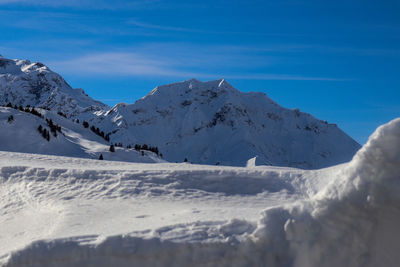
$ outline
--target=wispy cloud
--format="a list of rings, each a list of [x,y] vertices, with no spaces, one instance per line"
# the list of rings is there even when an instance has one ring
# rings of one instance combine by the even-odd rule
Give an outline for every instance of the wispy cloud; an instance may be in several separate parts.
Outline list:
[[[116,0],[112,1],[102,0],[56,0],[58,1],[50,0],[0,0],[0,5],[11,5],[15,4],[29,6],[40,6],[56,8],[61,7],[71,7],[81,9],[104,9],[108,10],[129,9],[153,9],[162,3],[161,0],[142,0],[128,1]]]
[[[118,76],[163,77],[183,78],[184,79],[190,78],[215,79],[223,77],[230,79],[276,80],[291,80],[314,81],[345,81],[346,79],[326,77],[315,77],[298,75],[284,74],[277,74],[255,73],[248,74],[222,73],[220,72],[212,73],[201,71],[188,71],[178,62],[168,59],[161,59],[154,56],[145,55],[133,53],[98,53],[61,61],[57,61],[49,62],[49,64],[55,71],[67,73],[71,73],[77,75],[95,75]]]
[[[243,31],[232,31],[222,30],[214,29],[216,30],[193,28],[178,26],[174,26],[163,24],[155,24],[142,21],[135,19],[130,19],[126,21],[127,25],[132,25],[141,28],[145,29],[162,31],[175,32],[180,32],[204,34],[215,35],[232,35],[255,36],[304,36],[304,34],[299,34],[279,32],[280,33],[269,32],[265,32]]]
[[[97,35],[104,35],[106,34],[126,36],[133,36],[137,35],[144,36],[170,37],[171,32],[179,35],[184,34],[219,35],[232,36],[273,36],[277,37],[288,36],[300,36],[299,34],[287,33],[282,32],[278,33],[259,32],[249,31],[229,31],[227,30],[194,28],[178,25],[158,24],[145,21],[125,15],[105,17],[100,17],[96,14],[85,14],[84,16],[78,13],[62,9],[56,10],[0,10],[1,15],[11,17],[18,16],[21,18],[17,21],[11,20],[6,20],[0,21],[0,24],[9,27],[36,30],[42,32],[54,32],[89,33]],[[87,8],[91,9],[139,9],[139,5],[135,7],[113,5],[112,7],[107,8],[107,4],[96,3],[91,4],[87,4]],[[49,1],[49,6],[54,5],[54,7],[62,7],[66,6],[76,8],[85,9],[86,4],[75,1],[65,3],[56,1]],[[0,0],[0,7],[3,1],[6,3],[16,3],[20,4],[31,1],[18,0]],[[156,2],[152,5],[143,0],[142,6],[157,6]],[[47,1],[39,1],[36,5],[46,5]],[[100,19],[105,22],[100,27],[96,22]]]
[[[334,81],[338,82],[347,81],[351,81],[355,79],[338,78],[326,77],[311,76],[307,76],[288,74],[273,74],[253,73],[255,74],[235,75],[228,75],[224,78],[231,79],[256,80],[283,80],[290,81],[288,80],[297,81]]]
[[[70,73],[83,74],[119,75],[146,76],[172,76],[176,77],[189,76],[193,76],[196,74],[177,70],[174,70],[172,62],[161,61],[154,58],[148,57],[134,53],[98,53],[63,61],[49,62],[49,65],[56,69],[56,70]]]
[[[135,19],[131,19],[127,21],[128,26],[129,25],[133,25],[137,27],[149,29],[153,29],[167,31],[186,32],[204,32],[204,31],[196,29],[187,28],[181,27],[177,27],[164,25],[160,25],[142,22]]]
[[[308,45],[304,46],[305,49],[312,50],[324,53],[343,54],[347,54],[349,53],[358,55],[363,56],[370,56],[399,57],[400,55],[400,49],[386,48],[382,48],[360,47],[354,47],[338,46],[320,45],[310,44],[312,45]]]

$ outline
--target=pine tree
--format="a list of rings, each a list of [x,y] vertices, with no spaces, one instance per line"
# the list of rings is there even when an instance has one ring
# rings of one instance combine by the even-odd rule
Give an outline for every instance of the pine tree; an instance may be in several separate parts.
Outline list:
[[[100,153],[99,160],[103,160],[103,155],[101,154]]]
[[[60,111],[58,112],[57,113],[57,114],[65,118],[67,118],[66,115],[67,114],[65,114]]]
[[[31,108],[30,113],[36,116],[41,117],[42,117],[41,113],[40,113],[36,110],[35,109],[33,106],[32,109]]]
[[[13,115],[10,115],[8,118],[8,122],[10,123],[14,121],[14,119]]]
[[[111,152],[115,152],[115,149],[114,145],[110,145],[109,151]]]
[[[43,129],[42,134],[43,138],[44,138],[48,141],[50,141],[50,136],[49,131],[46,130],[48,129]]]

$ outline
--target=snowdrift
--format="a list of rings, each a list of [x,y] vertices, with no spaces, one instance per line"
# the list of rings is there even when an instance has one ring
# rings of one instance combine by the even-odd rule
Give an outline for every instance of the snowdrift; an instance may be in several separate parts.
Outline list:
[[[376,130],[367,143],[343,169],[337,177],[332,177],[331,183],[308,201],[288,208],[278,208],[265,211],[258,228],[254,234],[260,241],[266,244],[266,251],[276,251],[276,244],[282,244],[274,254],[285,258],[290,265],[297,266],[397,266],[400,261],[399,249],[400,231],[398,227],[400,219],[400,119],[396,119]]]
[[[92,161],[86,160],[84,167],[72,164],[66,170],[45,167],[47,159],[37,160],[28,167],[29,161],[2,163],[0,171],[3,212],[0,218],[9,219],[27,204],[19,204],[12,193],[4,194],[12,189],[21,194],[20,187],[35,195],[36,201],[57,210],[58,199],[62,198],[66,201],[79,200],[82,205],[90,198],[108,207],[107,197],[112,201],[119,200],[126,214],[132,209],[134,201],[151,201],[161,200],[160,209],[146,210],[147,214],[161,212],[174,213],[177,207],[171,208],[168,203],[176,204],[190,200],[190,205],[196,205],[203,214],[191,213],[196,218],[183,224],[166,217],[165,223],[137,227],[132,223],[130,230],[122,229],[126,233],[114,234],[105,234],[95,227],[83,233],[66,226],[63,218],[64,225],[60,228],[65,236],[56,235],[57,227],[16,245],[14,249],[3,249],[1,261],[8,266],[221,266],[397,266],[400,261],[399,229],[400,219],[400,119],[396,119],[376,130],[367,143],[355,156],[351,162],[331,168],[314,171],[270,167],[238,168],[199,166],[187,164],[158,164],[140,165],[120,163],[118,173],[109,164],[99,171]],[[265,206],[257,222],[251,212],[240,218],[241,212],[253,208],[261,210],[260,204]],[[123,216],[115,218],[113,226],[105,221],[96,223],[105,227],[119,228],[118,221]],[[217,206],[237,211],[224,216]],[[90,214],[79,218],[84,226],[90,222]],[[208,205],[214,205],[215,209],[207,214]],[[83,194],[97,189],[97,194]],[[132,201],[125,206],[123,201]],[[196,179],[190,179],[192,173]],[[77,185],[84,182],[84,186]]]

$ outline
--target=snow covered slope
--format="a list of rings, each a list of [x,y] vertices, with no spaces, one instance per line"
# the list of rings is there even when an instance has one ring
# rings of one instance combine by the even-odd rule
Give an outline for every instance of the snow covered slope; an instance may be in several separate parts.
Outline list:
[[[33,63],[28,60],[18,60],[6,59],[0,55],[0,105],[4,106],[10,102],[14,105],[21,105],[25,107],[28,105],[62,112],[68,116],[74,116],[78,115],[82,116],[86,113],[91,113],[109,108],[108,106],[87,96],[82,89],[72,89],[60,75],[51,71],[48,67],[41,63],[37,62]]]
[[[270,266],[364,266],[397,266],[400,261],[399,249],[400,199],[400,118],[379,128],[351,162],[326,169],[310,171],[275,167],[257,167],[247,168],[165,163],[161,164],[137,164],[4,152],[0,152],[0,262],[5,266]]]
[[[143,156],[138,152],[132,149],[127,149],[116,147],[114,152],[109,152],[110,144],[102,138],[94,133],[88,128],[84,128],[82,125],[65,118],[51,111],[37,109],[44,117],[36,116],[28,112],[21,111],[17,109],[4,107],[0,107],[0,150],[7,151],[45,154],[96,159],[102,154],[105,160],[121,160],[131,162],[164,162],[154,154],[146,151]],[[55,124],[61,126],[61,132],[56,131],[56,138],[52,133],[46,119],[51,120]],[[49,142],[38,130],[39,126],[49,132]]]
[[[181,162],[186,158],[191,162],[205,164],[216,164],[236,166],[245,166],[248,159],[257,156],[257,164],[279,166],[288,166],[309,169],[326,167],[349,161],[360,147],[358,143],[341,131],[337,126],[317,119],[308,114],[295,110],[285,109],[274,102],[263,93],[244,93],[239,91],[223,79],[209,82],[203,82],[193,79],[188,81],[157,87],[149,94],[131,105],[119,104],[109,111],[105,117],[99,117],[96,123],[112,132],[111,140],[124,143],[147,143],[158,146],[167,160]]]

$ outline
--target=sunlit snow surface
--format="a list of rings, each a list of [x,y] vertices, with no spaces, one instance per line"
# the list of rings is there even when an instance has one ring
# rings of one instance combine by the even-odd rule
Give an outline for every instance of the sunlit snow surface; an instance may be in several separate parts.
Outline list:
[[[378,129],[350,163],[315,171],[270,167],[223,167],[187,164],[140,164],[4,152],[0,152],[0,263],[9,266],[239,266],[397,266],[400,261],[400,133],[400,118]]]

